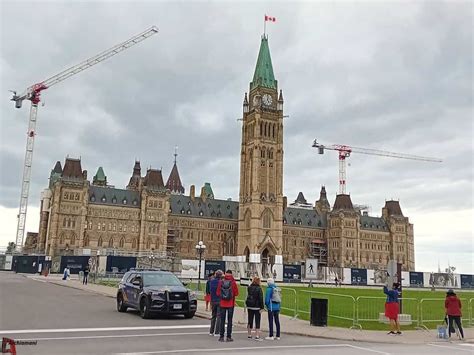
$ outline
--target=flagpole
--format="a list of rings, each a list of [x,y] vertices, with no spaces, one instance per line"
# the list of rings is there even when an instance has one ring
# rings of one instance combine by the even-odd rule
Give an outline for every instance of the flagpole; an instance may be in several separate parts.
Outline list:
[[[266,20],[264,16],[264,34],[263,32],[264,36],[265,38],[266,30]]]

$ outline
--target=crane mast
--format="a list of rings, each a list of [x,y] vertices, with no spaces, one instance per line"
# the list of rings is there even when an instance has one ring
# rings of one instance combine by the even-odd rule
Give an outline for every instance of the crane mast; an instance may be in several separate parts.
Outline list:
[[[22,181],[18,219],[16,238],[16,246],[19,251],[23,244],[24,230],[25,230],[31,173],[36,130],[38,103],[41,101],[40,96],[42,91],[71,77],[95,65],[100,63],[145,40],[158,32],[158,28],[153,26],[139,34],[104,51],[47,79],[32,85],[25,90],[22,94],[18,95],[14,92],[11,100],[15,102],[15,108],[21,108],[24,100],[31,101],[28,129]]]
[[[442,160],[437,158],[427,157],[408,154],[398,153],[387,151],[367,148],[355,147],[339,144],[330,144],[326,145],[319,143],[314,139],[312,147],[317,148],[319,154],[324,154],[324,150],[333,150],[338,152],[339,164],[339,194],[346,194],[346,184],[347,180],[346,173],[346,158],[350,157],[352,153],[357,153],[369,155],[382,156],[394,158],[433,162],[442,162]]]

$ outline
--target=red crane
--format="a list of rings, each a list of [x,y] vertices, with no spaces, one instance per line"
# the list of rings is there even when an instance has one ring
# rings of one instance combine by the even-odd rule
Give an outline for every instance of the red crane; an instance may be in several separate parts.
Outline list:
[[[346,158],[350,157],[351,153],[359,153],[369,155],[383,156],[388,157],[421,161],[434,162],[442,162],[442,160],[437,158],[428,157],[406,154],[392,152],[380,150],[356,147],[338,144],[330,144],[326,145],[319,143],[315,139],[312,146],[314,148],[318,148],[318,154],[324,154],[324,150],[331,150],[338,151],[339,163],[339,194],[346,194]]]
[[[17,250],[21,250],[26,222],[27,209],[33,157],[34,143],[36,132],[36,126],[38,105],[40,101],[40,96],[43,91],[79,73],[116,55],[145,40],[158,32],[157,27],[153,26],[143,32],[100,53],[47,79],[32,85],[22,92],[24,93],[18,94],[13,90],[13,97],[11,100],[15,102],[15,108],[21,108],[23,101],[29,100],[31,103],[27,136],[27,140],[24,163],[18,220],[16,239]]]

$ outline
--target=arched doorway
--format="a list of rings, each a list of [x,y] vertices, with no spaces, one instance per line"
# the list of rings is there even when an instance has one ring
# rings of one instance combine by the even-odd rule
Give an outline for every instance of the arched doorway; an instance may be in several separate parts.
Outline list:
[[[248,245],[244,250],[245,262],[250,262],[250,258],[249,260],[250,255],[250,251],[248,247]]]
[[[267,245],[262,251],[261,255],[262,275],[264,278],[268,278],[273,277],[272,268],[275,262],[275,252],[272,247]]]

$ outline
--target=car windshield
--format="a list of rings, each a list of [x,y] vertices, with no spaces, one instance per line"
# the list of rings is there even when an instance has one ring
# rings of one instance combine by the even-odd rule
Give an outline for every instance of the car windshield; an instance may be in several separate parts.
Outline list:
[[[143,276],[143,282],[144,286],[182,286],[182,284],[178,278],[173,274],[165,273],[144,273]]]

